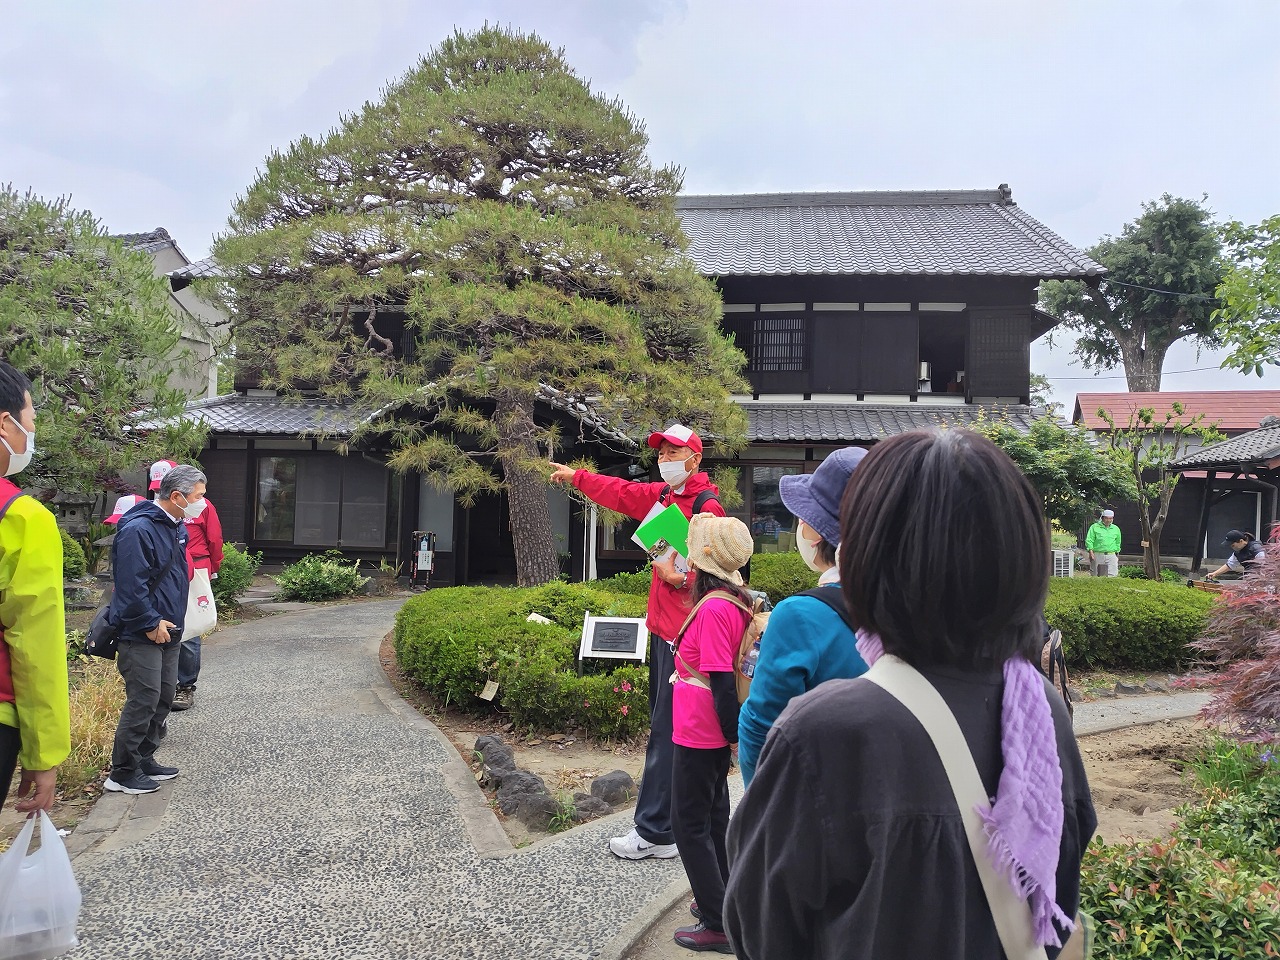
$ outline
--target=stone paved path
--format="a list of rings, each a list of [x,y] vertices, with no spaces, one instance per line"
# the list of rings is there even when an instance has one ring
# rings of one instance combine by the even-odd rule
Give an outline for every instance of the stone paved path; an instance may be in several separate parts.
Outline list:
[[[606,839],[631,827],[626,812],[512,852],[464,764],[437,733],[390,690],[376,653],[400,600],[328,607],[251,622],[216,633],[206,644],[196,708],[173,717],[158,759],[180,766],[183,774],[157,794],[136,798],[107,794],[69,840],[84,896],[76,958],[324,958],[544,960],[617,956],[634,928],[660,912],[683,875],[679,860],[623,862],[606,852]]]

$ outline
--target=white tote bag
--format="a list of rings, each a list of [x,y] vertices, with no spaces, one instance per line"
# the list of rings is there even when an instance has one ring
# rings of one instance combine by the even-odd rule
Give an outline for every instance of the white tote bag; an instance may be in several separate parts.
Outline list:
[[[81,893],[72,871],[70,860],[56,828],[43,810],[37,818],[29,818],[11,847],[0,859],[0,957],[4,960],[44,960],[62,955],[77,946],[76,925],[81,903]],[[37,819],[40,827],[40,849],[28,855]]]
[[[205,636],[215,628],[217,623],[216,605],[213,596],[209,571],[203,568],[196,568],[189,585],[189,593],[183,635],[184,640]]]

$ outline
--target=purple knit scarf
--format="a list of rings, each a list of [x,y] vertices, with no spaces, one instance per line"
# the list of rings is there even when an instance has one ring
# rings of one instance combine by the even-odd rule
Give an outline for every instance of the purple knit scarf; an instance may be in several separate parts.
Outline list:
[[[994,806],[976,808],[983,820],[991,862],[1019,896],[1030,901],[1034,938],[1038,944],[1060,946],[1062,941],[1053,921],[1070,931],[1075,922],[1064,914],[1056,902],[1056,875],[1063,827],[1062,774],[1052,715],[1040,671],[1023,657],[1014,657],[1005,663],[1001,739],[1003,765]],[[866,663],[871,666],[885,652],[879,636],[859,630],[856,647]]]

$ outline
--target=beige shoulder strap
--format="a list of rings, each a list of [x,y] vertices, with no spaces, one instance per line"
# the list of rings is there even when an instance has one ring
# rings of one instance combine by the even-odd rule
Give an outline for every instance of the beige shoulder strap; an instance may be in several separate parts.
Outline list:
[[[1030,907],[995,870],[987,853],[987,843],[982,820],[975,808],[979,805],[989,809],[989,802],[974,760],[955,716],[935,688],[913,667],[893,655],[883,654],[864,676],[896,698],[914,714],[931,738],[942,762],[962,816],[972,855],[997,928],[1007,960],[1046,960],[1047,955],[1043,947],[1034,942]]]

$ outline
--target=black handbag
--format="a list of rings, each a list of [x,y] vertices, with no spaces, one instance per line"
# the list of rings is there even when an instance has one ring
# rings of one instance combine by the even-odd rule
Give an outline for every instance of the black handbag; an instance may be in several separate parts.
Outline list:
[[[83,643],[83,652],[89,655],[111,660],[116,658],[120,635],[118,626],[112,623],[109,618],[110,603],[108,600],[97,612],[89,628]]]

